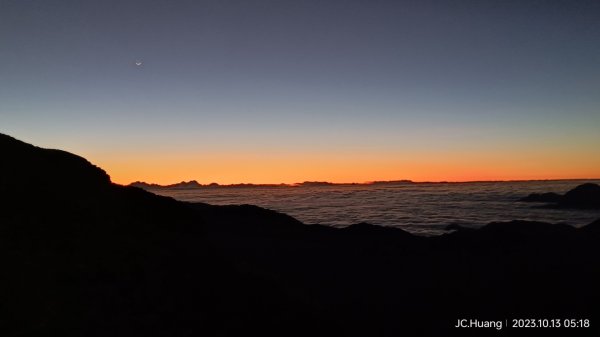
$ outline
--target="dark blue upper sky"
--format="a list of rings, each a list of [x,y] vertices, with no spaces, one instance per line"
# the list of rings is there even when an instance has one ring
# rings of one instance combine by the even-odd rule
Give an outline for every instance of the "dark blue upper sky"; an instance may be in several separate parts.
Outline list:
[[[454,153],[477,161],[477,153],[518,151],[526,143],[530,152],[550,152],[549,146],[557,146],[557,153],[581,151],[580,163],[587,175],[594,172],[590,167],[599,163],[582,158],[598,154],[600,121],[600,1],[389,1],[377,0],[277,1],[105,0],[0,0],[0,130],[43,145],[62,147],[91,156],[110,166],[109,153],[121,151],[124,158],[133,153],[160,154],[180,151],[197,157],[210,153],[262,152],[274,161],[281,152],[310,157],[310,153],[380,153],[384,155],[410,156],[416,152],[434,155]],[[398,164],[398,178],[403,178],[402,165]]]

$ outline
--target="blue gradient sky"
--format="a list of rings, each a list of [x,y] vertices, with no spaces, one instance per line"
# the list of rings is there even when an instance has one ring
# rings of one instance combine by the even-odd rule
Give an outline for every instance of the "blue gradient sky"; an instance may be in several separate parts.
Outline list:
[[[162,183],[193,179],[203,182],[291,182],[307,180],[358,181],[393,179],[437,180],[522,179],[600,177],[600,1],[263,1],[206,1],[158,0],[96,1],[0,0],[0,131],[44,147],[59,147],[82,155],[105,168],[117,183],[145,180]],[[141,67],[135,66],[135,60],[144,60]]]

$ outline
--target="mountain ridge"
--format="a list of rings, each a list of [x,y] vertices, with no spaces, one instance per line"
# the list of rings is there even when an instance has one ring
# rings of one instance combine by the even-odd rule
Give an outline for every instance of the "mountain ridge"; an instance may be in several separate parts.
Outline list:
[[[0,148],[4,160],[0,168],[0,261],[5,275],[0,279],[0,336],[74,336],[226,336],[256,334],[264,336],[330,336],[465,335],[466,330],[454,328],[457,318],[472,317],[499,319],[546,317],[593,319],[599,296],[600,271],[595,257],[600,253],[600,220],[578,229],[565,225],[523,221],[490,224],[475,230],[457,229],[437,237],[420,237],[398,229],[361,223],[342,229],[318,225],[306,225],[287,215],[251,205],[225,206],[181,202],[136,188],[112,183],[108,174],[80,157],[61,151],[43,149],[0,135]],[[570,329],[569,335],[598,334],[597,325],[587,329]]]

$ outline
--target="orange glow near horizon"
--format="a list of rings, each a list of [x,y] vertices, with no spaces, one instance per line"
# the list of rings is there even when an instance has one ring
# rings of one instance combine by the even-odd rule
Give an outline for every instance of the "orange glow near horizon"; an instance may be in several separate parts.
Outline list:
[[[591,179],[600,177],[600,157],[582,156],[572,152],[558,156],[554,152],[525,151],[517,153],[497,153],[499,152],[450,154],[436,153],[405,154],[383,153],[320,153],[285,155],[261,155],[241,153],[235,155],[207,154],[193,156],[174,153],[167,153],[159,156],[135,155],[128,154],[104,156],[95,153],[86,157],[108,172],[113,182],[125,185],[137,181],[166,185],[194,179],[203,184],[214,183],[225,184],[246,183],[263,184],[296,183],[306,181],[325,181],[337,183],[360,183],[376,181],[408,179],[414,181],[489,181],[512,180],[575,179]]]

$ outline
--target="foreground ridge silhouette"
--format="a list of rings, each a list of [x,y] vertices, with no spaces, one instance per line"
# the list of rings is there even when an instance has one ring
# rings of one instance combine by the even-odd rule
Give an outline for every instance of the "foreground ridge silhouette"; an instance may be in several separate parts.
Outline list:
[[[305,225],[290,216],[250,205],[229,206],[183,203],[136,188],[112,184],[107,173],[80,157],[63,151],[42,149],[0,134],[0,263],[3,272],[0,282],[0,336],[375,336],[514,335],[516,329],[455,329],[456,319],[508,320],[520,318],[591,319],[590,329],[526,330],[530,336],[536,333],[566,335],[598,335],[599,282],[600,220],[578,229],[566,225],[521,221],[489,224],[480,229],[460,229],[438,237],[419,237],[399,229],[361,223],[342,229],[316,225]]]

